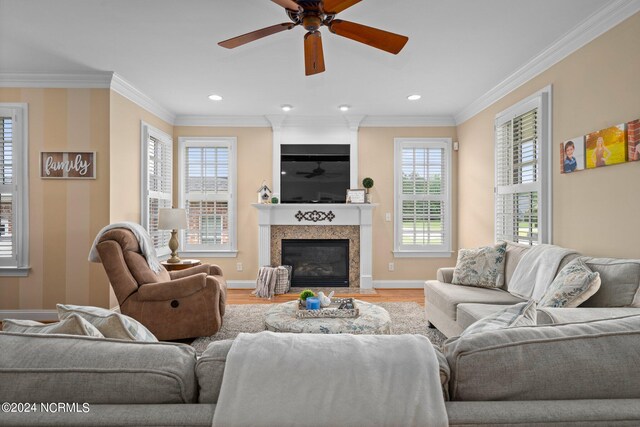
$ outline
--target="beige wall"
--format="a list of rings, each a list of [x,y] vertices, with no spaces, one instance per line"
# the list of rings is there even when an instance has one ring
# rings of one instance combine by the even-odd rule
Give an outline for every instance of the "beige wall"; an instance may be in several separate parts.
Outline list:
[[[110,199],[110,222],[129,221],[140,223],[141,218],[141,120],[173,137],[173,126],[154,115],[116,92],[110,91],[110,157],[114,173],[111,176]]]
[[[640,175],[640,162],[617,165],[563,175],[559,171],[559,143],[571,138],[634,119],[640,118],[640,51],[637,44],[640,39],[640,13],[632,17],[579,50],[458,127],[459,147],[459,247],[470,247],[488,244],[493,241],[493,196],[494,138],[493,125],[496,114],[548,85],[553,85],[553,132],[552,136],[553,170],[553,243],[573,248],[587,255],[640,258],[640,229],[637,225],[640,202],[636,188]]]
[[[394,208],[394,138],[409,137],[445,137],[457,141],[455,127],[427,127],[423,128],[360,128],[358,138],[359,151],[358,166],[358,183],[366,176],[373,178],[374,186],[371,191],[373,202],[380,204],[373,212],[373,280],[422,280],[435,279],[437,268],[455,265],[455,252],[451,258],[394,258],[393,252],[394,240],[393,232]],[[452,228],[452,250],[456,251],[457,233],[457,208],[457,153],[452,150],[452,199],[453,203]],[[395,268],[393,272],[388,271],[388,262],[394,262]],[[391,213],[392,222],[385,221],[386,212]]]
[[[20,278],[0,277],[0,309],[54,309],[57,302],[102,306],[107,306],[109,286],[101,266],[87,262],[87,256],[95,235],[103,225],[109,221],[109,89],[22,89],[0,88],[0,102],[27,103],[29,116],[29,246],[31,270],[28,277]],[[96,151],[97,171],[97,180],[47,180],[39,178],[39,156],[41,151],[78,151]]]
[[[256,191],[265,179],[270,186],[272,179],[272,132],[270,128],[240,128],[175,126],[174,131],[174,159],[178,159],[178,147],[177,142],[179,137],[195,136],[204,137],[237,137],[237,156],[238,162],[237,181],[237,220],[238,258],[203,258],[204,262],[218,264],[223,270],[227,280],[256,280],[258,269],[258,227],[257,210],[250,205],[257,200]],[[178,176],[177,161],[174,161],[174,199],[177,204],[178,186]],[[237,272],[235,265],[240,261],[243,265],[243,272]]]

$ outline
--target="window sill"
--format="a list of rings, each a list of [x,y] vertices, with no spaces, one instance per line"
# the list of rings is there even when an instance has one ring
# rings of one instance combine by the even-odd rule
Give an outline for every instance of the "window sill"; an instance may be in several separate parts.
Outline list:
[[[189,251],[179,252],[179,256],[182,258],[233,258],[237,257],[238,251],[236,250],[221,250],[219,251]]]
[[[454,252],[450,251],[404,251],[394,250],[393,253],[395,258],[429,258],[427,257],[436,258],[450,258]]]
[[[30,271],[30,267],[0,267],[0,277],[27,277]]]

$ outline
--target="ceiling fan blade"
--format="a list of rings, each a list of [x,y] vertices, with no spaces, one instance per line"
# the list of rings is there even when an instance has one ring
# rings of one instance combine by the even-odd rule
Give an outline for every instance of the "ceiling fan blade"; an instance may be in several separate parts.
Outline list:
[[[324,12],[328,14],[336,14],[348,8],[361,1],[362,0],[325,0],[323,8]]]
[[[407,42],[409,37],[400,35],[364,25],[338,19],[330,22],[328,26],[331,32],[336,34],[394,54],[399,53]]]
[[[274,25],[242,35],[220,42],[217,44],[226,48],[231,49],[273,34],[283,31],[291,29],[297,25],[291,22]]]
[[[325,68],[322,45],[321,33],[317,31],[315,32],[309,32],[305,35],[304,40],[305,64],[305,74],[307,76],[324,72]]]
[[[271,0],[275,3],[276,3],[286,9],[292,10],[293,11],[297,11],[299,8],[298,4],[293,0]]]

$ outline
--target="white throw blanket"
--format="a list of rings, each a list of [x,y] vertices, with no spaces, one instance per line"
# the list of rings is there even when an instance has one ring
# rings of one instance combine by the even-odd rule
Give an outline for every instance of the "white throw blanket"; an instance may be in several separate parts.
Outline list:
[[[242,333],[235,339],[227,357],[221,390],[213,420],[213,427],[260,426],[278,427],[297,426],[431,426],[448,426],[448,421],[439,376],[439,366],[432,344],[422,335],[360,335],[340,334],[332,335],[275,333],[266,331],[256,334]]]
[[[148,232],[139,224],[131,222],[120,222],[108,225],[102,228],[96,237],[91,248],[88,259],[91,262],[101,262],[99,254],[97,250],[97,245],[103,234],[112,229],[119,228],[126,228],[133,232],[138,241],[142,255],[144,255],[151,270],[157,273],[161,270],[161,263],[157,257],[156,252]]]
[[[263,298],[269,298],[273,297],[275,288],[275,283],[277,279],[276,268],[272,267],[264,266],[265,267],[260,267],[256,284],[256,289],[251,293]]]
[[[576,253],[576,251],[553,245],[542,244],[531,247],[523,256],[517,265],[511,278],[508,285],[508,291],[514,295],[526,299],[532,299],[538,302],[554,279],[559,266],[565,256]]]

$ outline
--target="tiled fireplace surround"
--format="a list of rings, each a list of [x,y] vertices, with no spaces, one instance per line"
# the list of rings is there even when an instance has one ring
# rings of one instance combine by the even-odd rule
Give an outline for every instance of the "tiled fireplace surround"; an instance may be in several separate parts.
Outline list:
[[[258,209],[259,239],[259,265],[279,265],[281,257],[281,239],[349,239],[349,288],[372,289],[372,210],[377,205],[371,204],[253,204]]]

